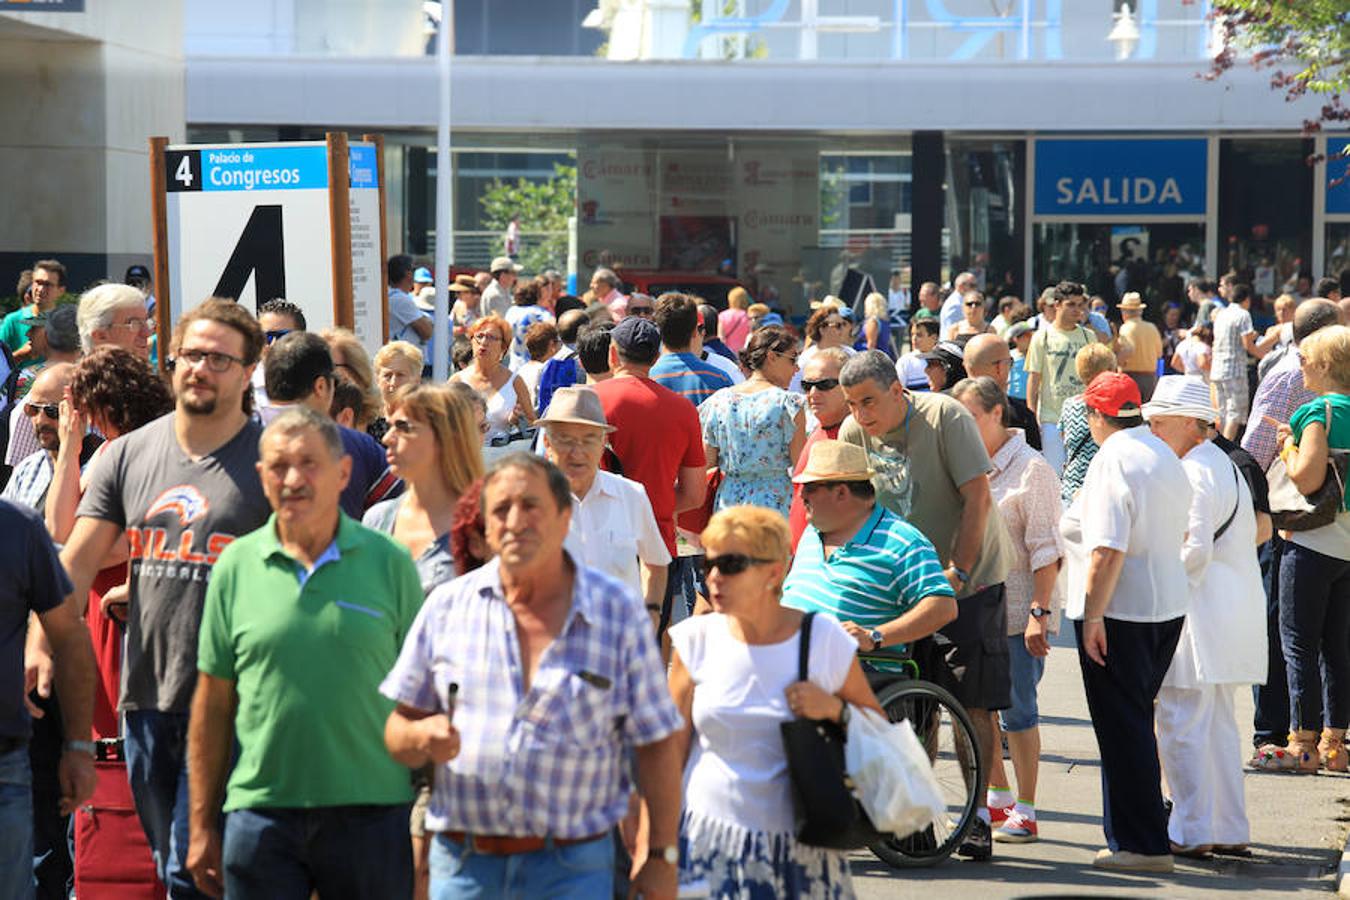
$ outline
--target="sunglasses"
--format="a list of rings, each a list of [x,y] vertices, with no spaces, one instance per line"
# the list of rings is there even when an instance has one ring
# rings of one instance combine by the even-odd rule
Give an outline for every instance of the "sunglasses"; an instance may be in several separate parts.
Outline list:
[[[775,560],[757,558],[741,553],[731,553],[705,559],[702,564],[705,577],[715,570],[729,576],[740,574],[754,565],[763,565],[773,563]]]
[[[263,332],[268,346],[277,340],[291,333],[292,329],[276,329]]]
[[[984,305],[982,301],[972,301],[964,303],[964,307],[971,308],[982,306]]]
[[[47,404],[25,403],[24,408],[25,415],[30,418],[34,418],[40,412],[52,419],[59,419],[59,413],[60,409],[58,404]]]
[[[835,378],[829,378],[812,381],[806,380],[801,380],[802,393],[808,393],[815,388],[822,391],[831,391],[840,385],[839,379]]]

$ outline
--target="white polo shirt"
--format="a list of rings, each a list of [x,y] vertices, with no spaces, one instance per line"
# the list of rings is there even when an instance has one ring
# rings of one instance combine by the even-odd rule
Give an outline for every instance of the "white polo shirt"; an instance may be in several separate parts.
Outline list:
[[[574,559],[586,566],[597,569],[631,586],[640,598],[642,593],[638,562],[654,565],[668,565],[671,557],[660,532],[644,487],[638,482],[600,470],[585,498],[573,497],[573,509],[570,527],[564,546]]]
[[[1077,546],[1070,552],[1065,616],[1076,620],[1085,616],[1086,567],[1094,548],[1105,547],[1126,553],[1120,578],[1104,615],[1113,619],[1134,622],[1164,622],[1183,616],[1188,609],[1189,582],[1180,553],[1185,540],[1192,491],[1184,467],[1173,451],[1144,425],[1113,433],[1102,445],[1089,466],[1082,488],[1061,523],[1062,535]]]

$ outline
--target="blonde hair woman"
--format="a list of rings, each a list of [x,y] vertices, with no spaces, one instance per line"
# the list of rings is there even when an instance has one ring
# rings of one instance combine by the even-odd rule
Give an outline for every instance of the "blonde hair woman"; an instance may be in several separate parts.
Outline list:
[[[864,299],[864,312],[865,318],[854,346],[855,350],[880,350],[893,360],[896,358],[892,344],[889,317],[886,296],[878,292],[872,292]]]
[[[522,419],[531,425],[535,417],[528,386],[503,363],[514,336],[510,325],[498,315],[488,315],[474,322],[469,331],[473,352],[472,363],[449,378],[451,383],[463,383],[474,389],[485,401],[489,426],[487,441],[500,440],[509,435],[513,424]]]
[[[358,410],[353,427],[359,430],[367,430],[380,415],[382,403],[380,393],[375,384],[374,370],[369,355],[354,333],[349,329],[338,327],[323,330],[320,335],[328,345],[337,376],[353,384],[360,389],[363,397],[362,407]]]
[[[738,353],[743,349],[751,330],[751,325],[748,310],[751,303],[750,295],[744,288],[737,286],[730,290],[727,298],[728,308],[718,314],[718,335],[733,352]]]
[[[1066,399],[1061,410],[1060,426],[1065,448],[1066,459],[1061,481],[1061,497],[1066,506],[1081,487],[1089,465],[1098,448],[1087,423],[1087,410],[1082,393]],[[1075,358],[1075,371],[1085,387],[1102,372],[1118,371],[1118,358],[1109,345],[1102,343],[1090,343],[1079,350]]]
[[[702,534],[711,613],[687,619],[669,631],[673,648],[669,686],[685,721],[678,748],[685,765],[685,804],[680,827],[683,877],[707,879],[713,896],[844,897],[853,895],[846,854],[796,843],[791,790],[779,724],[795,717],[842,720],[850,704],[881,711],[857,660],[857,642],[830,616],[815,616],[810,632],[808,681],[797,681],[802,612],[780,606],[781,589],[788,569],[790,533],[783,516],[758,506],[735,506],[715,514]]]

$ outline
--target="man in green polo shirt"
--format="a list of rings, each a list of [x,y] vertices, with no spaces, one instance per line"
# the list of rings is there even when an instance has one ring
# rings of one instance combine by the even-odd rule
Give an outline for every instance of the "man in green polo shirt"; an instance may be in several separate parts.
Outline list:
[[[836,617],[864,651],[900,646],[930,635],[957,617],[956,597],[933,547],[921,533],[877,502],[866,451],[858,445],[823,439],[812,446],[805,469],[792,480],[803,485],[803,499],[811,525],[803,532],[792,567],[783,587],[782,605],[807,611],[822,611]]]
[[[384,722],[394,705],[377,692],[420,608],[424,593],[407,550],[340,513],[339,497],[352,468],[335,425],[328,418],[301,406],[280,414],[262,433],[258,471],[273,514],[265,526],[234,541],[219,555],[208,586],[199,639],[199,675],[189,728],[190,784],[190,845],[187,864],[201,890],[214,896],[307,898],[311,896],[410,897],[412,864],[408,825],[411,794],[409,771],[390,758],[383,744]],[[225,786],[234,737],[240,754]],[[223,838],[218,825],[223,792],[226,817]]]
[[[59,261],[47,259],[38,261],[34,264],[28,294],[30,302],[7,314],[0,322],[0,340],[10,349],[15,360],[23,368],[40,364],[44,361],[45,346],[31,340],[29,330],[39,323],[39,317],[51,311],[66,291],[66,269]]]

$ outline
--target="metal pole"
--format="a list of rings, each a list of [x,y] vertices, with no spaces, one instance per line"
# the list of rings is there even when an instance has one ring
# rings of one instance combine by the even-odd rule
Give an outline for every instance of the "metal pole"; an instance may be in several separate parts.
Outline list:
[[[449,274],[454,252],[453,239],[452,194],[454,171],[450,150],[451,140],[451,44],[454,21],[454,0],[442,0],[437,42],[437,64],[439,104],[437,150],[436,230],[434,279],[436,290],[433,339],[434,357],[432,364],[434,382],[442,383],[448,379],[451,339],[449,316]]]

